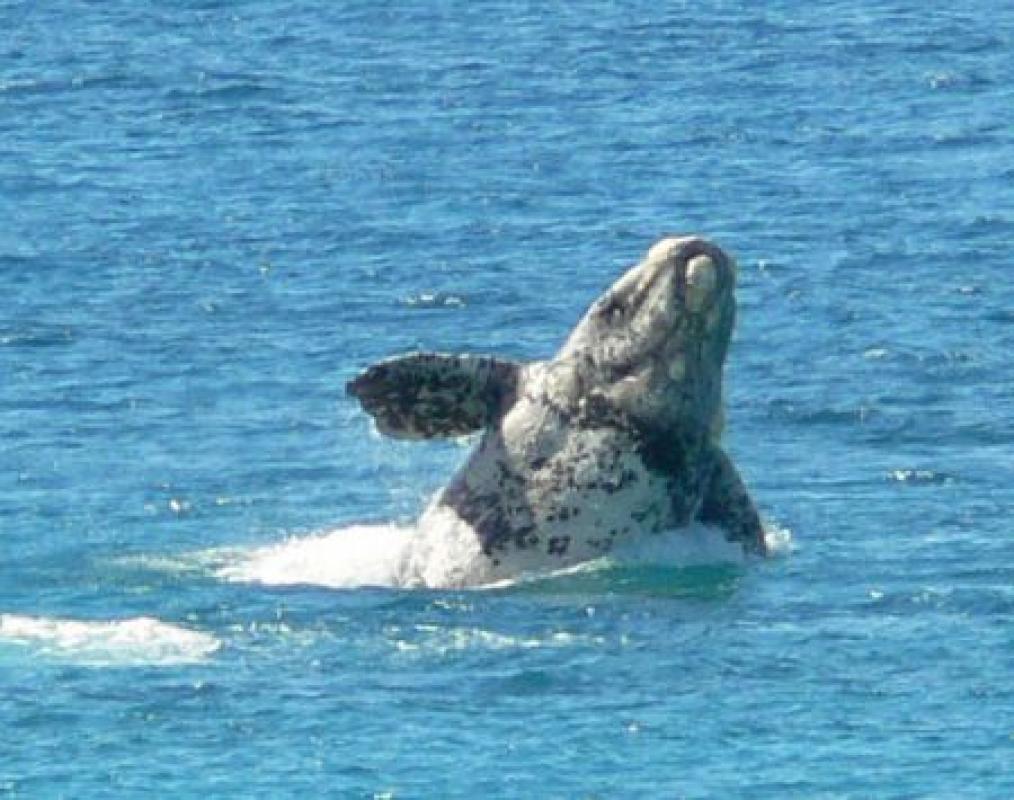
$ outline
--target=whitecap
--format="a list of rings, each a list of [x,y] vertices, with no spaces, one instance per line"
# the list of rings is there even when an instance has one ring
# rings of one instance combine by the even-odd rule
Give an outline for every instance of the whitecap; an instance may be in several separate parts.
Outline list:
[[[149,617],[139,617],[115,620],[91,620],[0,614],[0,645],[22,646],[39,655],[91,666],[169,666],[201,662],[220,648],[221,643],[212,635],[178,626]]]
[[[788,556],[793,550],[795,546],[792,532],[787,528],[781,527],[774,523],[768,523],[765,528],[765,543],[767,552],[769,557],[776,558]]]
[[[335,588],[352,588],[368,586],[412,588],[458,588],[485,583],[485,562],[474,533],[459,521],[438,516],[425,518],[415,525],[363,524],[286,540],[278,544],[246,550],[219,551],[216,575],[223,580],[278,586],[306,584]]]
[[[405,629],[394,626],[389,628],[386,633],[393,647],[399,652],[443,656],[456,652],[484,650],[495,651],[550,649],[603,646],[608,642],[604,636],[573,633],[561,630],[524,634],[514,634],[473,627],[444,627],[428,624],[418,624]]]

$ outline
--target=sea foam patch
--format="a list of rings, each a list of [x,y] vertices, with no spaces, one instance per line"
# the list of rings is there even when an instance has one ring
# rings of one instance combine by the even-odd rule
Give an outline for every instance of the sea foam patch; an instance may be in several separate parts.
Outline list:
[[[215,575],[226,580],[277,586],[305,584],[337,588],[353,588],[367,586],[407,588],[458,588],[482,584],[484,580],[484,562],[475,534],[457,518],[427,516],[415,525],[396,525],[386,524],[356,525],[302,537],[295,537],[275,545],[224,554]]]
[[[210,634],[188,629],[149,617],[139,617],[116,620],[89,620],[0,614],[0,645],[23,646],[40,655],[92,666],[156,666],[189,664],[203,661],[221,647],[220,641]]]
[[[278,586],[306,584],[335,588],[350,588],[362,586],[398,586],[402,580],[403,566],[411,540],[412,530],[394,525],[355,525],[335,530],[290,538],[277,544],[245,550],[237,549],[209,553],[210,560],[219,562],[215,575],[224,580]]]

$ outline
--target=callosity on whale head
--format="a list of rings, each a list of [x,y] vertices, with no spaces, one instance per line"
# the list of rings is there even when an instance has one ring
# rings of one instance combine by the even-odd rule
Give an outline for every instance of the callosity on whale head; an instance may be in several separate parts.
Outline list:
[[[722,370],[735,320],[735,263],[720,248],[699,237],[665,238],[651,248],[642,262],[628,270],[586,313],[549,367],[552,393],[561,396],[603,397],[611,406],[660,426],[696,424],[719,435],[722,422]]]
[[[493,573],[574,562],[606,554],[622,539],[676,528],[695,520],[718,526],[746,552],[766,552],[761,521],[740,476],[720,444],[723,417],[722,372],[735,319],[735,263],[720,248],[699,237],[664,238],[593,303],[552,360],[524,363],[486,356],[415,353],[378,362],[347,385],[385,434],[405,438],[427,438],[483,431],[482,439],[434,504],[467,524],[474,532]]]

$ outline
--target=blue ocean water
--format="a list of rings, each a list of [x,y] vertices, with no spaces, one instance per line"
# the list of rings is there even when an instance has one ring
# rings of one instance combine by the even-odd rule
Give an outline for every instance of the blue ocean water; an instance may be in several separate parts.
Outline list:
[[[1014,795],[1014,365],[1014,10],[999,0],[928,6],[913,0],[741,3],[334,2],[194,1],[151,7],[125,2],[0,2],[0,442],[0,797],[956,797],[996,798]],[[471,592],[399,586],[396,559],[420,511],[465,455],[460,445],[380,440],[342,387],[363,366],[402,349],[473,350],[537,359],[550,355],[589,302],[662,233],[706,233],[740,259],[740,319],[728,369],[728,445],[767,519],[791,542],[777,558],[742,565],[634,564]]]

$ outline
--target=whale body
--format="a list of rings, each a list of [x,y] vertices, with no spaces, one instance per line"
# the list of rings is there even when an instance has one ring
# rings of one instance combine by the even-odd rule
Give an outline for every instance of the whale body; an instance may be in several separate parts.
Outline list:
[[[724,420],[722,376],[735,316],[735,262],[721,248],[698,236],[661,239],[592,305],[551,360],[524,363],[491,356],[416,352],[393,357],[372,365],[346,385],[384,434],[398,438],[423,439],[482,433],[480,441],[429,510],[461,519],[475,534],[487,576],[514,574],[523,570],[570,565],[605,555],[625,540],[685,526],[694,521],[716,526],[746,553],[765,554],[765,536],[760,517],[743,482],[720,442]]]

